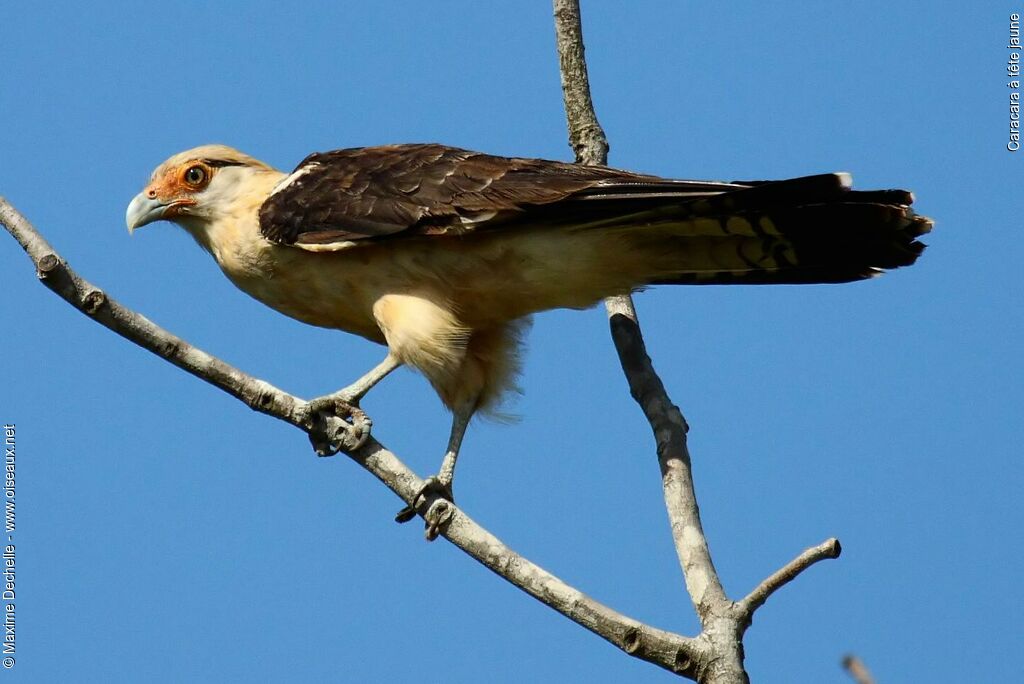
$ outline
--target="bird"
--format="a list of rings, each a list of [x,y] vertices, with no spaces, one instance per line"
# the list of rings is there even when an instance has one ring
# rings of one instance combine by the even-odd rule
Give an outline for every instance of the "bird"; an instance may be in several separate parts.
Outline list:
[[[559,308],[584,309],[607,297],[658,285],[845,283],[913,264],[925,247],[917,238],[931,230],[932,221],[912,211],[913,194],[904,190],[855,191],[848,173],[828,173],[786,180],[729,182],[678,180],[602,166],[493,155],[432,143],[351,148],[311,154],[288,173],[225,145],[204,145],[174,155],[159,165],[125,212],[129,231],[165,219],[184,228],[240,290],[279,312],[310,325],[343,330],[387,347],[385,359],[351,385],[308,402],[311,411],[331,413],[355,406],[374,385],[403,364],[422,372],[454,417],[440,468],[397,519],[412,519],[414,503],[431,491],[452,501],[455,465],[472,416],[497,412],[520,372],[523,340],[531,314]]]

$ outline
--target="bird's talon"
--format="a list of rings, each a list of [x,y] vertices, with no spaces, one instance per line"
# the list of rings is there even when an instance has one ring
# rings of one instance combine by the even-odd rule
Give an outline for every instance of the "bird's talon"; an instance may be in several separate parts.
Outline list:
[[[416,512],[414,508],[410,506],[405,506],[396,514],[394,519],[396,523],[403,524],[408,522],[416,516]]]
[[[371,433],[372,421],[356,404],[333,396],[330,395],[314,399],[308,402],[305,408],[305,420],[309,429],[309,438],[316,453],[321,456],[331,456],[341,451],[354,451],[365,444]],[[339,418],[341,421],[334,421],[329,418]]]
[[[446,484],[442,483],[435,475],[426,479],[423,485],[413,497],[410,504],[400,510],[395,517],[395,521],[399,523],[407,523],[417,515],[416,507],[431,493],[438,499],[424,514],[426,525],[425,535],[428,541],[436,539],[440,532],[440,527],[451,517],[452,505],[454,499],[450,483]]]
[[[307,411],[311,414],[323,413],[344,418],[350,415],[353,410],[358,410],[359,405],[358,398],[350,398],[343,395],[332,394],[315,398],[307,402]]]
[[[437,522],[432,522],[427,524],[425,529],[424,536],[426,541],[434,541],[440,534]]]
[[[439,500],[425,513],[426,524],[425,531],[425,539],[428,541],[434,541],[440,534],[440,528],[451,519],[453,508],[449,501]]]

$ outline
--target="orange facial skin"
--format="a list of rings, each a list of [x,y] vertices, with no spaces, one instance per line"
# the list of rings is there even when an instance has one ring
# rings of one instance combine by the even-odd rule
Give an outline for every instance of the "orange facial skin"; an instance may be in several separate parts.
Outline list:
[[[157,200],[168,205],[163,216],[168,219],[173,219],[182,213],[183,208],[198,204],[192,194],[202,191],[209,183],[216,171],[215,168],[203,162],[193,160],[170,168],[156,174],[144,191],[147,197]]]

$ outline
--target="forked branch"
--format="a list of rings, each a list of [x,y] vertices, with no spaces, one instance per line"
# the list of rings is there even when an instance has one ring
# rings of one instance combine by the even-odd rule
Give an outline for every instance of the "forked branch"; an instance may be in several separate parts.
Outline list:
[[[733,603],[727,596],[714,565],[702,526],[692,476],[691,460],[687,445],[688,426],[680,410],[672,403],[647,353],[631,296],[625,294],[606,299],[612,337],[633,397],[639,404],[654,434],[666,505],[674,542],[688,591],[702,625],[701,638],[708,644],[708,660],[697,664],[697,680],[703,682],[746,682],[748,678],[743,666],[742,636],[752,619],[753,613],[771,594],[818,560],[838,557],[840,549],[838,540],[832,539],[807,551],[765,580],[741,602]],[[608,144],[593,107],[585,61],[579,0],[553,0],[564,99],[570,142],[579,163],[607,165]]]

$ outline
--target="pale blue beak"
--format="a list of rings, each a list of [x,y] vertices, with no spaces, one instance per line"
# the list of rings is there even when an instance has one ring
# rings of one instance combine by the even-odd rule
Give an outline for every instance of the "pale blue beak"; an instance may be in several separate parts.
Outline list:
[[[164,218],[164,214],[170,205],[149,197],[144,193],[138,193],[128,205],[126,212],[126,223],[130,234],[137,228]]]

